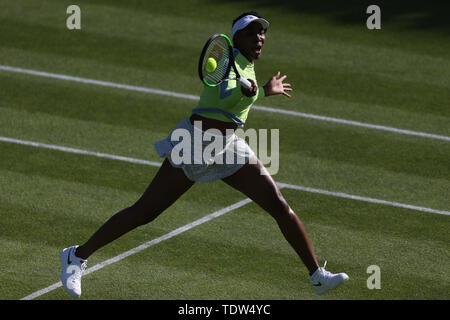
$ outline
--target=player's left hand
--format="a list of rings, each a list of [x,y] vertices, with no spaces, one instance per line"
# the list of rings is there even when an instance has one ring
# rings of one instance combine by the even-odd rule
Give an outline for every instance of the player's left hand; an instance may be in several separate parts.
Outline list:
[[[287,76],[285,75],[284,75],[280,77],[280,72],[279,72],[269,80],[266,85],[264,85],[265,96],[275,95],[278,94],[282,94],[290,99],[291,95],[286,92],[288,91],[292,91],[291,84],[287,83],[283,83],[283,82]]]

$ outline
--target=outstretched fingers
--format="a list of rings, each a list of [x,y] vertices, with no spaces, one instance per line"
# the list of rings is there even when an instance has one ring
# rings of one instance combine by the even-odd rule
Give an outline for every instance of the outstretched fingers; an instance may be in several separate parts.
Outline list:
[[[282,86],[282,94],[287,97],[290,98],[291,98],[291,94],[290,96],[286,91],[291,91],[293,90],[290,83],[285,83],[281,82],[284,81],[286,79],[287,75],[285,75],[280,78],[280,79]]]
[[[283,88],[288,91],[292,91],[293,90],[291,84],[289,83],[283,83]]]

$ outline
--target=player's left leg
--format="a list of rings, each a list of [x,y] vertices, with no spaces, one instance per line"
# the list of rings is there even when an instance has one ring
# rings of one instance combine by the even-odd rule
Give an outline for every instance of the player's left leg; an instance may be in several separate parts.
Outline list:
[[[248,163],[233,175],[223,179],[224,182],[245,194],[270,214],[276,221],[284,236],[299,256],[310,273],[310,279],[315,289],[317,294],[321,295],[329,290],[337,287],[349,278],[345,273],[334,274],[325,270],[325,267],[319,267],[314,251],[306,231],[302,223],[298,217],[290,207],[282,195],[276,183],[269,174],[264,166],[258,158],[256,165]]]
[[[299,256],[312,275],[319,267],[312,245],[305,229],[301,221],[288,204],[282,195],[280,190],[275,182],[259,159],[256,164],[247,163],[237,172],[231,176],[223,179],[224,182],[243,193],[255,202],[272,216],[276,221],[284,236]]]

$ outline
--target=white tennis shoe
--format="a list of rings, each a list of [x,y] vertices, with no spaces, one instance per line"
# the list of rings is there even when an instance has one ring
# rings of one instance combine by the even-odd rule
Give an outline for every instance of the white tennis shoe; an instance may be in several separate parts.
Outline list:
[[[68,248],[63,249],[60,255],[61,265],[62,263],[61,281],[66,291],[73,297],[78,298],[81,296],[81,279],[83,271],[86,269],[87,264],[87,260],[85,260],[75,256],[75,251],[78,246],[73,246]]]
[[[315,289],[317,294],[321,295],[325,293],[329,290],[333,289],[337,287],[349,279],[348,274],[342,273],[334,274],[330,272],[325,270],[326,260],[324,265],[321,269],[320,266],[310,278],[311,282]]]

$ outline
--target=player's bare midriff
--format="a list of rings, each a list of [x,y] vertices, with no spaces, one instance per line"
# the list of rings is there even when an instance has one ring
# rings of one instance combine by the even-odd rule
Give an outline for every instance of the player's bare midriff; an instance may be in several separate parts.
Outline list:
[[[209,129],[217,129],[223,134],[221,135],[225,135],[227,134],[226,130],[232,129],[234,130],[238,127],[236,126],[238,125],[233,122],[226,122],[214,119],[207,118],[199,115],[195,114],[190,116],[190,121],[194,126],[194,121],[201,121],[201,130],[205,131]]]

